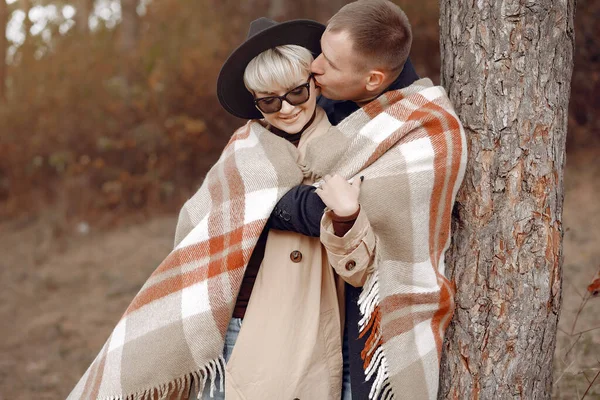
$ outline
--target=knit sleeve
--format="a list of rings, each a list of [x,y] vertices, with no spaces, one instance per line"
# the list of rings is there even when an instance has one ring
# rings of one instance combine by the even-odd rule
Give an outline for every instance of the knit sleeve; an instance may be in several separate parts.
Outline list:
[[[332,211],[331,216],[332,224],[335,235],[339,237],[343,237],[353,226],[357,218],[360,211],[360,207],[354,214],[347,216],[339,216]]]

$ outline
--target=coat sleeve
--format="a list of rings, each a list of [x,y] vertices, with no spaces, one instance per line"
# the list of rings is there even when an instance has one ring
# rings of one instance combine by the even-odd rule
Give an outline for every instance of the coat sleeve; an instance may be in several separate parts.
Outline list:
[[[329,210],[324,213],[321,222],[321,230],[320,239],[327,253],[329,262],[339,276],[345,281],[351,285],[357,287],[363,286],[366,280],[370,268],[373,264],[376,244],[376,239],[369,221],[365,212],[361,207],[355,222],[351,228],[347,231],[343,237],[339,237],[335,233],[333,225],[333,211]]]
[[[319,237],[320,233],[320,222],[324,212],[325,204],[315,192],[315,187],[308,185],[300,185],[293,188],[284,195],[276,205],[269,219],[268,224],[269,228],[274,229],[296,232],[306,236],[315,237]]]

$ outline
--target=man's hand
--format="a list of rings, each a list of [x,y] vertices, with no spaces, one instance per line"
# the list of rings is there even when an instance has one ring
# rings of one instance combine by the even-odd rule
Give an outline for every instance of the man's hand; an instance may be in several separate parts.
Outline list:
[[[360,193],[360,188],[362,179],[353,179],[352,183],[349,183],[339,175],[336,174],[332,176],[326,174],[321,185],[317,188],[315,192],[330,209],[337,215],[341,217],[349,216],[356,213],[359,208],[358,198]]]

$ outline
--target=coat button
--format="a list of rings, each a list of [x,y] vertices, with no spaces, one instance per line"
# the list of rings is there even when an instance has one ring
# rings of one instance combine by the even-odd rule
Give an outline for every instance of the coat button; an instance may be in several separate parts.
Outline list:
[[[290,253],[290,259],[295,263],[299,263],[302,259],[302,254],[300,251],[296,250],[295,250]]]
[[[351,271],[355,268],[356,264],[357,263],[353,260],[349,260],[346,264],[345,266],[346,270]]]

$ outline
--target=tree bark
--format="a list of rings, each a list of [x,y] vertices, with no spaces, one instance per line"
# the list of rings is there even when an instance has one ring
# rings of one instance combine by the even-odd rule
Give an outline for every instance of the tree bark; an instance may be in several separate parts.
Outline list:
[[[457,0],[440,0],[440,34],[442,58],[442,81],[466,129],[470,149],[468,166],[463,186],[458,196],[453,224],[453,242],[448,254],[448,274],[457,284],[456,313],[447,334],[441,368],[439,398],[465,399],[550,398],[552,391],[552,365],[561,297],[563,173],[569,97],[573,60],[574,34],[574,0],[532,2],[515,0],[466,2]]]
[[[6,58],[8,46],[8,41],[6,35],[6,31],[8,20],[8,8],[7,4],[5,0],[0,0],[0,32],[2,33],[0,36],[0,103],[6,102],[6,85],[7,71]]]

